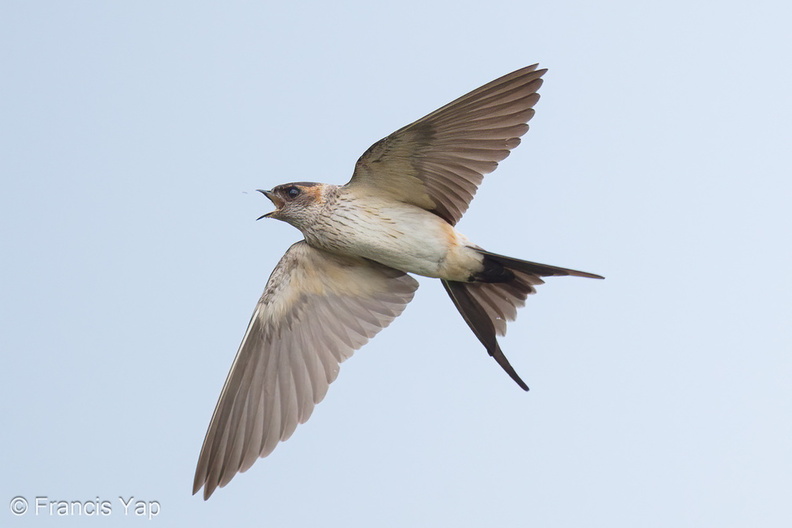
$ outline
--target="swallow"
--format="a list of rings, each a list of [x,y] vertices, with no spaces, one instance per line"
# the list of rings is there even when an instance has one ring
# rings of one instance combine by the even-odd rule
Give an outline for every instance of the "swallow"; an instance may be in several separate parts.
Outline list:
[[[410,273],[439,279],[456,307],[484,348],[523,390],[529,389],[510,364],[496,340],[528,297],[547,276],[574,276],[602,279],[600,275],[512,258],[484,250],[453,228],[467,209],[484,175],[491,172],[519,145],[533,115],[545,69],[531,65],[497,79],[465,95],[373,144],[357,161],[351,180],[343,186],[309,182],[287,183],[262,192],[276,208],[262,217],[285,221],[300,230],[304,238],[290,247],[274,269],[256,306],[216,405],[200,454],[194,479],[193,494],[204,488],[204,500],[292,435],[297,425],[306,421],[338,375],[341,363],[400,315],[419,286]]]

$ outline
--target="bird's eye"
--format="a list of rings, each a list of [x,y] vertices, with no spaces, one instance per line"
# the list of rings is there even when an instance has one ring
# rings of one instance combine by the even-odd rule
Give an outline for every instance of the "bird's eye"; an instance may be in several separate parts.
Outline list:
[[[294,186],[291,186],[293,187],[289,187],[286,191],[286,194],[291,198],[295,198],[300,195],[300,189]]]

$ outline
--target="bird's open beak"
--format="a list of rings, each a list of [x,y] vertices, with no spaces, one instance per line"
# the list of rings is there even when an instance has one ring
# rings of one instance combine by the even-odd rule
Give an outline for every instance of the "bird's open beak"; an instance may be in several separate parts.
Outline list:
[[[276,206],[276,210],[265,214],[258,218],[257,220],[268,217],[277,212],[284,204],[284,200],[277,195],[271,191],[259,189],[256,190],[264,195]]]

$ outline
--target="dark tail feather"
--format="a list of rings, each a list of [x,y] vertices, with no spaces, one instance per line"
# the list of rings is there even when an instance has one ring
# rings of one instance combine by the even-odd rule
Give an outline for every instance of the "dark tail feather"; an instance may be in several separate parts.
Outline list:
[[[484,256],[484,269],[472,277],[473,282],[459,282],[443,280],[442,283],[461,315],[488,352],[519,386],[527,391],[528,387],[517,374],[499,347],[496,336],[505,334],[507,321],[514,320],[518,308],[524,305],[527,296],[535,292],[535,286],[544,283],[540,277],[553,276],[575,276],[602,279],[600,275],[516,259],[474,248]]]
[[[490,261],[499,264],[505,268],[524,272],[525,273],[537,275],[541,277],[550,276],[574,276],[599,279],[604,279],[604,277],[596,274],[565,268],[521,260],[485,251],[479,248],[474,249],[485,256],[485,265]]]
[[[528,387],[515,371],[501,350],[496,339],[496,331],[490,317],[475,298],[468,291],[469,283],[442,280],[443,285],[450,297],[468,325],[489,353],[497,362],[522,389],[528,391]]]

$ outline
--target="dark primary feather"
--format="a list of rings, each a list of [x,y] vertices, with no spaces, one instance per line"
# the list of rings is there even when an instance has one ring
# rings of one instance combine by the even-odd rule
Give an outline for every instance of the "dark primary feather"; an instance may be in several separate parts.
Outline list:
[[[495,170],[499,162],[508,156],[511,150],[520,144],[520,137],[529,130],[527,123],[534,115],[533,107],[539,99],[537,91],[542,83],[541,77],[547,70],[536,70],[537,65],[532,65],[497,79],[465,95],[375,143],[358,160],[349,186],[383,195],[430,210],[454,226],[467,209],[484,175]]]

